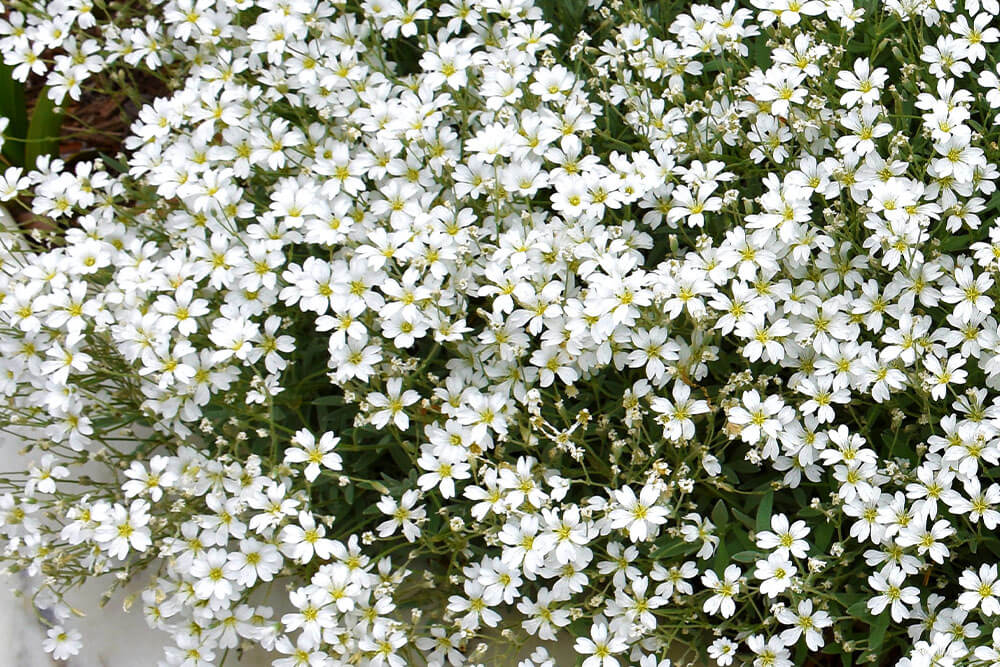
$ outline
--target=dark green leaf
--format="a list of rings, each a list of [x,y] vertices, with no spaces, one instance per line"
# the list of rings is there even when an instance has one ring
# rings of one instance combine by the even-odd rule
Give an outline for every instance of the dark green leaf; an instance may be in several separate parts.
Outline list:
[[[120,161],[104,153],[100,153],[100,158],[108,168],[119,174],[124,174],[127,170],[127,166]]]
[[[312,401],[312,405],[321,406],[342,405],[344,401],[342,396],[338,395],[328,395],[326,396],[322,396]]]
[[[816,548],[817,554],[824,554],[832,539],[834,528],[833,524],[829,522],[823,522],[816,530],[814,544]]]
[[[731,485],[736,486],[739,482],[739,478],[735,470],[728,466],[723,469],[723,474],[726,479]]]
[[[59,136],[63,118],[61,110],[57,112],[57,108],[48,95],[48,88],[44,88],[39,94],[34,111],[32,113],[27,132],[25,151],[25,167],[34,167],[38,157],[45,155],[57,155],[59,144]]]
[[[773,491],[768,491],[763,496],[758,507],[756,514],[755,528],[757,532],[768,530],[770,526],[770,521],[774,497]]]
[[[389,448],[389,452],[392,458],[399,467],[404,468],[412,465],[412,462],[400,446],[393,446]]]
[[[728,522],[729,516],[725,502],[721,499],[719,499],[714,506],[711,516],[713,522],[721,534],[721,528],[724,528]]]
[[[1000,556],[1000,540],[994,537],[988,537],[982,540],[983,545],[992,553],[997,556]]]
[[[718,572],[722,572],[730,563],[730,557],[727,545],[723,542],[718,545],[713,562],[715,568]]]
[[[752,563],[762,558],[762,553],[755,551],[748,550],[746,551],[742,551],[732,555],[731,560],[743,563]]]
[[[4,64],[0,58],[0,115],[9,119],[9,124],[4,133],[10,140],[4,143],[3,153],[11,162],[17,165],[22,165],[24,158],[24,145],[21,140],[25,138],[27,130],[27,118],[23,84],[15,80],[12,75],[12,68]]]
[[[735,518],[736,517],[747,529],[751,530],[755,528],[755,523],[753,518],[743,512],[732,507],[731,512]]]
[[[883,643],[890,619],[890,613],[882,613],[875,621],[870,630],[869,643],[869,651],[874,655],[879,655],[879,651]]]
[[[671,539],[661,546],[650,555],[653,559],[669,558],[687,554],[696,551],[698,547],[692,543],[687,543],[677,539]]]
[[[867,606],[867,600],[862,599],[850,605],[846,611],[847,615],[853,618],[858,619],[868,620],[873,618]]]
[[[838,642],[827,642],[820,651],[824,654],[831,655],[838,655],[844,653],[842,645]]]

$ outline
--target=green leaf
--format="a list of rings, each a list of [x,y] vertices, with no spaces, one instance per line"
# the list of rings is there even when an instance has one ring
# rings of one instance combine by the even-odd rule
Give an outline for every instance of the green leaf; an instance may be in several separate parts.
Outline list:
[[[730,563],[730,557],[727,545],[723,542],[718,545],[713,562],[715,568],[718,572],[722,572]]]
[[[748,550],[746,551],[742,551],[732,555],[731,560],[743,563],[752,563],[762,558],[762,554],[756,551]]]
[[[877,618],[871,628],[869,638],[869,644],[868,648],[870,653],[877,656],[883,643],[890,619],[890,613],[884,613]]]
[[[763,496],[757,510],[756,515],[755,528],[757,532],[768,530],[770,526],[770,521],[774,497],[773,491],[768,491]]]
[[[734,486],[738,485],[740,481],[738,476],[735,470],[734,470],[729,466],[723,469],[723,475],[730,484]]]
[[[738,520],[749,530],[755,529],[755,523],[753,518],[743,512],[734,508],[730,510],[734,517]]]
[[[942,242],[940,246],[942,250],[950,252],[962,248],[967,248],[971,240],[971,234],[965,234],[960,236],[956,235],[949,235]]]
[[[13,78],[13,68],[4,64],[0,59],[0,114],[9,119],[10,123],[6,131],[9,136],[23,138],[27,128],[27,113],[24,98],[24,85]]]
[[[654,559],[669,558],[693,552],[697,550],[697,545],[693,543],[688,543],[678,539],[672,539],[660,547],[650,555]]]
[[[992,553],[997,556],[1000,556],[1000,540],[994,537],[988,537],[982,540],[984,546]]]
[[[832,539],[834,528],[833,524],[827,521],[821,524],[816,530],[814,544],[818,554],[824,554]]]
[[[846,611],[847,615],[853,618],[866,620],[866,622],[873,618],[867,606],[867,599],[863,599],[850,605]]]
[[[749,538],[748,534],[741,530],[734,530],[727,541],[729,553],[736,553],[747,550],[752,551],[757,551],[756,546]]]
[[[808,648],[805,643],[800,642],[796,648],[795,659],[795,665],[802,665],[806,664],[807,655]]]
[[[404,470],[413,465],[403,448],[397,444],[393,442],[386,447],[383,452],[388,451],[389,454],[394,462],[401,468]]]
[[[755,40],[750,54],[757,66],[766,69],[770,64],[770,48],[766,45],[765,40]]]
[[[338,395],[329,395],[325,396],[322,396],[312,401],[312,404],[318,406],[328,406],[335,405],[333,406],[343,405],[344,401],[342,396]]]
[[[713,509],[711,516],[713,522],[717,528],[721,529],[727,525],[729,517],[725,502],[721,499],[719,499]]]
[[[27,114],[24,96],[24,87],[22,83],[14,79],[12,72],[13,68],[5,65],[0,58],[0,115],[9,119],[9,123],[4,133],[10,140],[4,143],[3,153],[13,164],[22,165],[24,158],[24,145],[21,140],[25,138],[27,130]]]
[[[841,644],[837,642],[828,642],[821,648],[821,653],[829,655],[839,655],[844,653],[844,650]]]
[[[48,95],[48,87],[40,92],[28,126],[25,150],[25,166],[30,168],[35,166],[38,157],[45,155],[54,155],[58,152],[60,130],[63,120],[63,112],[59,111]]]
[[[127,166],[120,161],[104,153],[99,153],[100,157],[105,164],[107,166],[115,172],[119,174],[125,174],[128,170]]]

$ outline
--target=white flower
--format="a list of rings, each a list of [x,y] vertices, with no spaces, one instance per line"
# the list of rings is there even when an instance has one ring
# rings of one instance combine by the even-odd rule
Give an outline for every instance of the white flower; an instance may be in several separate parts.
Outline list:
[[[784,551],[776,551],[768,556],[766,560],[757,560],[754,576],[762,581],[760,588],[761,592],[772,598],[784,591],[790,586],[797,573],[795,566]]]
[[[619,667],[620,663],[613,655],[623,652],[628,646],[624,639],[615,634],[610,633],[607,625],[602,622],[595,622],[590,629],[590,638],[584,637],[578,637],[574,645],[576,652],[582,655],[587,656],[582,663],[582,667]]]
[[[695,436],[695,426],[691,417],[709,412],[710,408],[707,402],[701,399],[691,400],[691,388],[684,382],[676,381],[672,390],[673,401],[662,397],[653,397],[650,401],[651,408],[662,415],[664,437],[672,441],[689,440]]]
[[[325,432],[318,441],[309,429],[299,429],[290,441],[297,446],[285,449],[284,460],[286,464],[293,463],[308,463],[305,469],[305,478],[312,483],[319,475],[321,471],[321,466],[330,470],[339,471],[343,469],[341,456],[333,451],[341,439],[330,432]]]
[[[902,586],[906,576],[903,570],[890,565],[868,577],[868,584],[879,594],[867,600],[867,606],[873,615],[880,615],[888,605],[890,609],[892,620],[898,623],[910,617],[908,607],[915,604],[919,601],[919,589],[914,586]]]
[[[542,566],[545,559],[554,548],[557,539],[553,534],[542,531],[537,518],[532,515],[527,515],[517,520],[511,520],[505,523],[498,536],[500,541],[507,546],[502,553],[503,562],[512,567],[522,567],[527,574],[536,573]]]
[[[721,580],[714,571],[708,570],[703,574],[701,580],[703,585],[714,593],[703,603],[703,612],[713,615],[719,613],[725,618],[731,617],[736,611],[734,598],[740,591],[739,581],[742,573],[735,564],[731,564],[726,567]]]
[[[233,581],[230,579],[235,579],[235,571],[229,564],[228,552],[224,549],[211,549],[194,559],[190,569],[191,576],[196,579],[194,586],[194,591],[199,598],[205,600],[212,598],[223,600],[227,599],[234,591]]]
[[[874,104],[879,98],[882,88],[888,79],[887,70],[883,67],[872,69],[868,58],[859,58],[854,61],[853,71],[839,71],[835,83],[839,87],[847,90],[840,98],[840,104],[852,108],[860,102],[866,104]]]
[[[731,664],[735,656],[738,645],[727,638],[719,638],[712,642],[708,649],[709,655],[720,667],[725,667]]]
[[[230,552],[228,556],[229,562],[227,566],[235,582],[244,587],[253,587],[257,581],[269,582],[280,570],[284,563],[280,553],[275,545],[266,543],[251,538],[240,540],[239,551]]]
[[[892,125],[885,122],[877,122],[882,115],[882,108],[872,105],[865,105],[857,109],[853,109],[847,114],[841,118],[841,124],[852,133],[839,137],[836,143],[837,149],[844,153],[855,153],[863,156],[875,151],[875,140],[889,134],[892,130]]]
[[[233,358],[241,361],[246,360],[254,348],[254,344],[259,338],[259,325],[242,317],[230,318],[221,317],[214,320],[210,331],[209,338],[217,347],[213,357],[213,362],[218,363]]]
[[[702,559],[709,559],[720,542],[720,537],[714,534],[715,526],[709,519],[696,513],[690,513],[683,516],[685,523],[681,527],[681,536],[685,542],[691,542],[702,541],[702,546],[696,555]]]
[[[46,638],[42,643],[44,649],[47,653],[51,653],[54,660],[62,661],[67,660],[71,657],[78,654],[82,647],[81,634],[77,629],[66,629],[61,625],[56,625],[48,629]]]
[[[109,555],[123,560],[131,549],[140,552],[146,551],[152,544],[151,534],[148,526],[150,519],[148,502],[141,499],[133,500],[128,508],[116,503],[108,512],[94,532],[94,538]]]
[[[730,422],[740,427],[739,433],[742,439],[749,444],[755,444],[763,438],[776,439],[783,424],[789,420],[786,407],[780,397],[776,395],[770,395],[762,402],[756,389],[742,393],[742,405],[732,408],[728,414]]]
[[[771,530],[757,533],[756,538],[756,545],[763,549],[774,549],[791,553],[795,558],[805,558],[808,550],[809,545],[804,538],[811,532],[803,520],[796,521],[790,525],[786,515],[778,513],[772,516],[770,520]]]
[[[415,507],[421,495],[414,489],[408,489],[403,494],[398,504],[392,496],[383,496],[377,504],[379,510],[392,518],[378,525],[376,529],[381,537],[387,537],[394,534],[396,530],[401,528],[404,535],[408,541],[413,542],[421,535],[419,523],[427,516],[423,506]]]
[[[1000,512],[994,507],[1000,503],[1000,485],[993,483],[983,492],[979,477],[974,474],[969,480],[963,482],[964,489],[970,498],[967,499],[957,492],[953,491],[942,495],[951,512],[958,514],[968,514],[971,521],[976,522],[982,520],[983,524],[987,529],[992,530],[1000,523]]]
[[[274,651],[291,657],[275,659],[272,664],[275,667],[310,667],[323,664],[327,657],[322,651],[318,650],[315,644],[307,634],[300,634],[294,644],[288,636],[283,635],[275,640]]]
[[[300,511],[298,517],[298,525],[293,524],[287,525],[282,529],[280,535],[282,552],[290,558],[302,564],[310,562],[314,555],[323,560],[328,560],[333,553],[334,544],[332,540],[325,537],[327,531],[323,525],[317,525],[314,517],[310,512]]]
[[[822,14],[825,10],[825,4],[819,0],[808,0],[804,2],[797,2],[793,0],[753,0],[751,4],[762,10],[759,15],[762,25],[768,26],[777,19],[785,26],[792,26],[799,23],[802,15],[815,16]]]
[[[943,399],[950,385],[964,384],[967,374],[963,367],[966,362],[966,358],[960,355],[952,355],[944,364],[937,357],[929,356],[924,359],[924,365],[929,375],[927,382],[931,389],[931,398],[938,400]]]
[[[30,496],[37,492],[52,494],[57,490],[56,481],[60,479],[65,479],[70,476],[70,470],[65,466],[56,464],[56,458],[50,453],[46,453],[41,457],[40,462],[29,464],[29,478],[24,487],[26,495]]]
[[[417,461],[417,465],[422,469],[427,471],[418,478],[417,482],[423,492],[437,487],[440,491],[442,496],[447,499],[455,496],[456,492],[455,480],[469,479],[471,466],[463,461],[454,460],[444,457],[435,456],[432,452],[425,449]]]
[[[898,544],[903,547],[916,546],[919,555],[928,554],[936,563],[943,563],[945,558],[950,554],[948,547],[940,541],[954,534],[955,530],[947,520],[938,520],[928,530],[926,526],[927,516],[920,516],[917,520],[902,529],[895,539]]]
[[[958,604],[964,609],[970,611],[980,606],[983,615],[990,616],[1000,613],[1000,583],[997,579],[997,564],[980,564],[978,576],[973,570],[965,570],[959,578],[958,582],[965,590],[958,598]]]
[[[460,625],[465,629],[472,631],[478,629],[481,622],[489,627],[496,627],[501,620],[501,615],[492,609],[493,605],[484,600],[484,587],[476,581],[465,580],[464,587],[465,598],[456,594],[449,597],[448,610],[457,614],[465,614],[459,618]]]
[[[680,220],[684,220],[689,227],[704,227],[704,213],[719,211],[722,206],[722,198],[712,195],[717,186],[713,183],[702,184],[694,193],[686,186],[682,185],[674,189],[671,207],[667,215],[668,222],[674,223]]]
[[[754,661],[754,667],[792,667],[793,663],[790,659],[790,654],[780,636],[773,636],[767,639],[762,635],[751,635],[747,640],[747,647],[758,656]]]
[[[570,611],[556,606],[559,599],[545,587],[539,590],[535,602],[525,597],[518,603],[517,608],[525,617],[522,625],[531,635],[537,635],[541,640],[556,641],[558,629],[567,626],[571,621]]]
[[[366,401],[375,409],[371,416],[372,423],[379,429],[383,428],[391,421],[399,429],[404,430],[409,427],[409,418],[404,411],[404,408],[417,402],[421,396],[413,389],[402,391],[403,378],[395,377],[388,380],[386,384],[386,394],[375,392],[368,394]]]
[[[140,461],[133,461],[128,469],[124,473],[130,480],[123,484],[122,488],[127,499],[147,492],[153,502],[159,501],[163,494],[163,490],[172,487],[178,478],[174,471],[167,469],[172,460],[167,456],[157,455],[150,458],[148,470]]]
[[[780,636],[783,643],[787,646],[792,647],[804,633],[807,646],[812,651],[817,651],[824,645],[823,634],[824,628],[833,626],[833,620],[825,610],[814,610],[812,599],[806,599],[799,602],[795,611],[787,607],[780,609],[776,615],[777,619],[782,623],[792,627],[781,632]]]
[[[638,497],[630,487],[626,486],[613,492],[619,506],[612,510],[609,515],[612,528],[618,529],[627,528],[630,540],[634,542],[642,542],[655,535],[656,527],[667,522],[668,513],[665,508],[657,504],[660,496],[659,490],[648,485],[642,488]]]

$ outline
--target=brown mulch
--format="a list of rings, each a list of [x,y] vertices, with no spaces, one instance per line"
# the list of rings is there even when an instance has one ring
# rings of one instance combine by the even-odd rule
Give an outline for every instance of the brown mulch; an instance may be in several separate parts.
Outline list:
[[[80,100],[76,101],[67,98],[58,152],[59,156],[68,161],[98,159],[102,154],[114,158],[122,149],[122,145],[132,123],[137,117],[140,109],[120,87],[109,94],[96,92],[85,85]],[[136,72],[135,76],[143,104],[169,92],[159,79],[147,74]],[[21,228],[51,230],[55,227],[50,220],[38,217],[26,208],[18,206],[8,206],[10,212]],[[29,119],[40,94],[44,92],[44,82],[37,77],[30,77],[25,86],[25,103]]]
[[[121,150],[121,146],[131,124],[139,114],[139,107],[119,87],[109,94],[96,92],[85,85],[79,102],[67,98],[65,106],[66,111],[62,127],[63,138],[59,147],[59,155],[67,160],[82,154],[90,157],[98,153],[113,156]],[[167,93],[166,87],[156,77],[143,73],[135,73],[134,77],[137,81],[143,104]],[[44,82],[32,76],[25,85],[25,99],[29,118],[38,97],[44,89]]]

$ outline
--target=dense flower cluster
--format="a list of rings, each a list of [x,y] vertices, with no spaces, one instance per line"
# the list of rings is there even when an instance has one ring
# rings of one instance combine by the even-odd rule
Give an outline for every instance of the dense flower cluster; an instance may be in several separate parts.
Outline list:
[[[171,91],[140,109],[120,156],[7,167],[0,177],[0,200],[47,223],[5,227],[0,252],[0,388],[4,426],[30,443],[24,473],[5,475],[0,518],[7,564],[39,576],[35,603],[55,620],[45,647],[62,660],[81,646],[63,595],[90,575],[152,573],[141,603],[149,623],[173,636],[162,665],[214,666],[248,643],[276,652],[275,667],[520,664],[553,667],[550,642],[568,638],[584,667],[661,667],[691,659],[781,667],[822,659],[906,665],[1000,665],[1000,335],[996,311],[1000,226],[995,224],[1000,86],[996,0],[893,0],[867,9],[848,0],[765,0],[686,6],[591,0],[569,21],[569,4],[510,0],[152,0],[141,18],[108,14],[97,1],[57,0],[0,18],[0,53],[18,78],[43,77],[56,103],[78,100],[91,77],[157,70]]]

